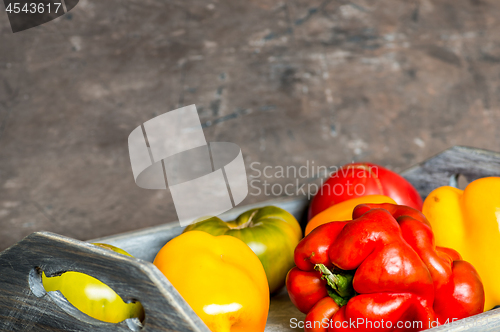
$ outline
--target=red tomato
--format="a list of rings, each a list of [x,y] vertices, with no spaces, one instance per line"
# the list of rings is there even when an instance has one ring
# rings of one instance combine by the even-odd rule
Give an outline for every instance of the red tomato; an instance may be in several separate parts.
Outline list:
[[[320,190],[313,198],[309,207],[308,219],[309,219],[331,206],[349,199],[369,195],[385,195],[395,200],[398,205],[406,205],[421,211],[423,203],[422,198],[414,187],[406,180],[396,173],[376,164],[366,163],[352,163],[341,167],[337,172],[333,173],[329,179],[324,183]]]

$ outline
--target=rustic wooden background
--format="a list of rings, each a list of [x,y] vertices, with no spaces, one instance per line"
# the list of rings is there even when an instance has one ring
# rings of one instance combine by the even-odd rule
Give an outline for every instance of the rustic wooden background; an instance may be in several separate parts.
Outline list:
[[[262,170],[266,166],[340,165],[352,161],[372,161],[400,171],[453,145],[466,145],[499,151],[500,125],[500,2],[493,0],[289,0],[285,1],[183,0],[80,0],[78,6],[65,16],[37,28],[13,34],[2,6],[0,12],[0,251],[34,231],[47,230],[81,239],[89,239],[177,220],[169,191],[149,191],[137,187],[133,181],[127,146],[127,135],[141,123],[157,115],[184,105],[196,104],[209,141],[231,141],[242,147],[249,177],[257,175],[250,165]],[[276,196],[257,195],[257,189],[252,188],[243,204],[263,201]],[[255,178],[273,184],[296,184],[296,178]],[[311,175],[297,180],[301,183],[316,183],[320,180]]]

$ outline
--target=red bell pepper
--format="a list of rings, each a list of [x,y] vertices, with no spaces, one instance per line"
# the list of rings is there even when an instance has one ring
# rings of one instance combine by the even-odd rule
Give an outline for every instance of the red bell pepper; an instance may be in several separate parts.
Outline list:
[[[305,332],[348,331],[419,331],[484,312],[484,292],[481,279],[471,264],[462,260],[459,254],[452,249],[436,247],[431,227],[422,213],[410,207],[391,204],[364,204],[356,207],[353,212],[353,220],[327,223],[316,228],[297,245],[294,255],[295,266],[288,274],[286,283],[291,300],[299,310],[307,314],[305,322]]]

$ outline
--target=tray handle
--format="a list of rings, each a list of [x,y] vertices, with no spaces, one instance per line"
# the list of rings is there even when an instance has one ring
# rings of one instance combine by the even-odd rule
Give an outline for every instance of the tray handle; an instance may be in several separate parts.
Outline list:
[[[125,302],[140,301],[145,311],[144,325],[140,331],[170,331],[209,332],[208,328],[192,310],[170,283],[153,264],[134,258],[126,256],[83,242],[48,232],[35,232],[0,254],[0,331],[7,331],[51,330],[56,331],[99,331],[119,331],[128,332],[139,329],[130,319],[117,324],[103,322],[92,318],[75,309],[59,292],[46,293],[41,283],[39,270],[43,270],[48,276],[67,271],[73,271],[85,273],[102,281],[114,290]]]
[[[424,200],[431,191],[441,186],[450,185],[456,186],[457,179],[459,175],[464,176],[469,183],[479,178],[493,176],[500,176],[500,154],[498,153],[486,150],[462,146],[455,146],[417,165],[412,167],[401,173],[418,191]]]

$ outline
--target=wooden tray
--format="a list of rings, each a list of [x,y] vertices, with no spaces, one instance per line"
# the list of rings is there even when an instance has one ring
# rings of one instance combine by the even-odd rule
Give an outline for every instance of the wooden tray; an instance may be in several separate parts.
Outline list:
[[[152,263],[156,254],[164,244],[182,232],[183,228],[174,223],[84,242],[47,232],[35,232],[11,247],[0,253],[0,331],[185,331],[210,332],[207,328],[172,286]],[[126,301],[139,300],[144,307],[146,315],[143,328],[136,320],[129,319],[119,324],[103,323],[82,313],[67,302],[59,292],[46,293],[41,283],[40,269],[50,275],[70,270],[86,273],[104,282],[112,288]],[[500,154],[488,151],[464,147],[454,147],[406,171],[401,174],[413,184],[424,198],[434,189],[443,185],[456,185],[459,174],[469,181],[488,176],[500,176]],[[298,311],[289,300],[287,293],[283,291],[272,298],[266,332],[302,330],[290,326],[291,317],[301,321],[306,316]],[[500,308],[470,318],[429,330],[433,332],[444,331],[452,332],[465,331],[500,331]],[[221,216],[223,220],[229,220],[254,206],[275,205],[287,210],[303,221],[308,201],[301,198],[281,198],[249,206],[236,208]],[[127,257],[89,244],[88,242],[104,242],[123,248],[136,258]]]

